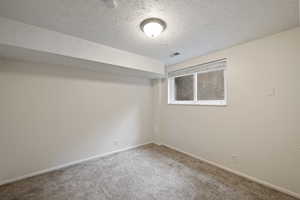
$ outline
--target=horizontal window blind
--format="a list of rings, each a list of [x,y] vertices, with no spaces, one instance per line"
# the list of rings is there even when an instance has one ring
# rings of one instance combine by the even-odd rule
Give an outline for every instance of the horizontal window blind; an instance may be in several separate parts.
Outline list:
[[[168,72],[168,77],[183,76],[181,75],[189,74],[197,72],[206,71],[222,69],[225,69],[226,67],[226,59],[222,59],[220,60],[214,61],[207,63],[193,66],[187,67],[186,68],[173,71]]]

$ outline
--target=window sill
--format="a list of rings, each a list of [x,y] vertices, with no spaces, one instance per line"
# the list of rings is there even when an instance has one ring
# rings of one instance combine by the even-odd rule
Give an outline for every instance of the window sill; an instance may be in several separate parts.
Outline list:
[[[222,100],[220,101],[174,101],[168,102],[168,105],[188,105],[205,106],[227,106],[227,102]]]

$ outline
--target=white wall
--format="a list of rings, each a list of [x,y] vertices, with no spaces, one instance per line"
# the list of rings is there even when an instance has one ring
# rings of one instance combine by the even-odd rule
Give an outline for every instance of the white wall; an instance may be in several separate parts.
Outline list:
[[[0,65],[0,172],[0,182],[52,167],[54,167],[92,156],[152,141],[152,125],[153,111],[152,89],[150,80],[134,78],[109,74],[104,74],[60,66],[37,64],[32,64],[23,62],[3,61]]]
[[[163,82],[162,103],[160,110],[160,130],[162,142],[177,148],[259,179],[287,189],[300,194],[300,90],[300,27],[292,30],[234,47],[205,56],[190,60],[168,68],[172,70],[223,58],[228,58],[228,93],[229,105],[225,107],[201,106],[167,105],[167,83]],[[237,156],[237,161],[232,160],[232,155]],[[272,96],[272,89],[275,89],[275,96]]]

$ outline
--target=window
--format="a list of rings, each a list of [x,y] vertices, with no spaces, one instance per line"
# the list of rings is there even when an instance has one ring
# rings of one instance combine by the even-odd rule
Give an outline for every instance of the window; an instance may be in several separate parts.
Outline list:
[[[181,70],[173,71],[168,73],[168,88],[169,104],[183,104],[206,105],[226,105],[226,78],[225,74],[226,64],[226,60],[220,60],[204,64],[186,68]]]
[[[189,75],[185,76],[177,77],[174,78],[175,86],[175,100],[178,101],[190,101],[194,99],[194,91],[193,89],[194,79],[193,75]]]

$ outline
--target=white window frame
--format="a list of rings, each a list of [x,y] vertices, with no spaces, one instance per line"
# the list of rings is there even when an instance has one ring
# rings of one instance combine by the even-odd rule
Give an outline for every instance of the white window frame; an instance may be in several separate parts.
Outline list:
[[[227,78],[226,67],[221,67],[223,68],[205,70],[201,70],[196,72],[183,74],[181,75],[170,77],[168,79],[168,104],[172,105],[198,105],[217,106],[226,106],[227,104]],[[223,71],[224,79],[224,100],[197,100],[197,75],[203,73],[213,72],[214,71]],[[194,100],[188,101],[176,101],[174,96],[175,92],[175,78],[184,76],[188,76],[189,75],[193,75],[194,77],[194,82],[193,86],[194,92]]]

